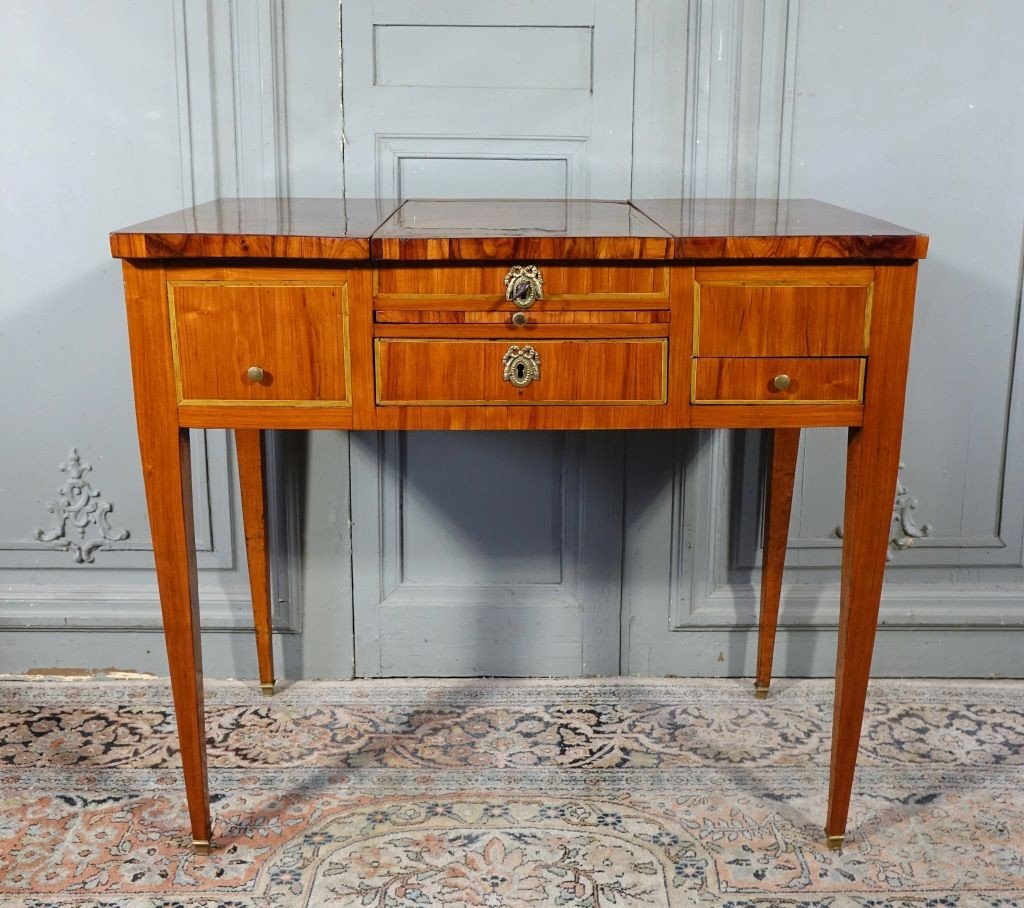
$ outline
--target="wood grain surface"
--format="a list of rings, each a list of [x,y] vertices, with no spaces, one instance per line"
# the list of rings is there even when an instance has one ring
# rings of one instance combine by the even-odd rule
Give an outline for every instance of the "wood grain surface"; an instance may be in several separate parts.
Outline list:
[[[127,258],[256,258],[282,260],[484,261],[603,260],[853,259],[874,261],[923,258],[928,250],[926,235],[815,200],[706,200],[684,199],[636,200],[410,200],[401,204],[387,199],[236,199],[224,198],[113,232],[110,239],[113,256]]]
[[[795,403],[859,402],[861,398],[861,382],[865,360],[856,358],[725,358],[706,357],[694,359],[693,402],[742,403],[758,402],[783,406]],[[775,388],[774,379],[786,375],[790,383],[786,389]]]
[[[235,430],[235,443],[246,546],[246,553],[251,595],[260,683],[265,687],[272,686],[275,682],[272,647],[272,613],[266,516],[265,472],[263,450],[263,432],[258,429]]]
[[[879,604],[898,463],[916,274],[927,236],[815,201],[675,200],[644,202],[452,201],[221,200],[118,232],[110,237],[114,255],[125,257],[124,276],[139,436],[192,833],[198,843],[210,836],[188,427],[236,429],[261,679],[273,679],[260,431],[267,428],[482,429],[774,428],[766,519],[758,683],[768,685],[800,427],[850,426],[837,680],[827,830],[833,845],[845,831]],[[510,264],[538,264],[545,275],[544,298],[527,311],[527,324],[513,327],[502,279]],[[512,345],[533,347],[540,356],[540,377],[520,389],[505,379],[503,358]],[[263,368],[264,378],[246,380],[250,365]],[[790,385],[779,389],[773,379],[785,373]]]
[[[539,377],[526,387],[518,387],[504,378],[503,359],[509,350],[525,348],[502,341],[378,339],[376,343],[377,387],[379,404],[482,404],[505,403],[521,405],[560,403],[664,403],[667,386],[667,341],[635,339],[607,341],[547,340],[531,341],[529,348],[539,356]]]
[[[167,654],[192,835],[195,842],[211,841],[198,589],[196,567],[189,433],[178,426],[170,328],[167,316],[164,269],[157,267],[138,267],[126,262],[123,270],[130,351],[141,460],[153,546]]]
[[[222,198],[159,217],[112,233],[109,240],[114,257],[176,259],[217,258],[329,259],[356,260],[369,258],[369,240],[375,230],[399,205],[398,201],[382,199],[275,198],[250,199]]]
[[[927,256],[928,236],[894,224],[836,206],[810,199],[656,199],[631,201],[634,205],[674,236],[673,258],[677,260],[738,259],[844,259],[867,260],[916,259]]]
[[[667,324],[669,320],[669,310],[587,310],[553,311],[533,309],[527,312],[492,311],[400,310],[378,310],[375,314],[375,321],[379,324],[440,324],[463,325],[501,325],[513,328],[530,326],[567,325],[612,325]],[[517,315],[523,320],[520,324],[514,323],[512,319]]]
[[[329,402],[336,406],[350,406],[348,303],[346,283],[276,283],[268,276],[261,281],[224,283],[213,281],[194,282],[170,280],[169,288],[181,401],[264,402],[279,405],[295,402]],[[259,381],[246,377],[249,367],[260,367],[266,375]]]
[[[894,498],[900,454],[917,269],[916,265],[907,267],[879,267],[877,272],[876,303],[870,342],[872,353],[866,389],[863,426],[850,430],[848,442],[836,686],[833,722],[827,836],[839,836],[845,833],[860,736],[891,529]]]
[[[807,357],[864,356],[867,352],[867,328],[870,296],[869,287],[759,286],[732,284],[700,283],[697,291],[694,348],[695,355],[717,357],[744,356]]]
[[[769,443],[763,530],[763,555],[761,581],[755,688],[759,693],[765,693],[770,685],[781,595],[785,558],[787,547],[800,436],[800,429],[774,429],[768,433]]]
[[[498,303],[507,308],[517,308],[506,300],[504,279],[509,270],[507,265],[495,266],[381,267],[375,272],[375,305],[393,308],[390,298],[397,297],[411,305],[451,300]],[[647,299],[664,303],[668,298],[668,268],[663,266],[636,266],[589,263],[584,269],[574,265],[546,264],[539,267],[543,282],[543,297],[533,308],[545,308],[551,303],[568,300],[587,302],[605,297],[617,300]]]

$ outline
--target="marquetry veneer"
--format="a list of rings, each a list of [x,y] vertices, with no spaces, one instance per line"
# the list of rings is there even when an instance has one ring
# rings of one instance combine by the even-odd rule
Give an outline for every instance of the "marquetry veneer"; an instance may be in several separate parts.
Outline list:
[[[140,444],[193,839],[198,848],[208,848],[211,836],[189,454],[189,428],[235,429],[261,684],[272,692],[273,672],[261,434],[262,429],[658,429],[751,427],[771,429],[756,687],[759,697],[769,686],[800,428],[849,426],[835,709],[826,831],[830,846],[841,846],[845,831],[878,612],[898,463],[917,264],[927,251],[927,236],[810,200],[481,201],[429,200],[226,199],[182,211],[111,234],[112,253],[122,258]]]

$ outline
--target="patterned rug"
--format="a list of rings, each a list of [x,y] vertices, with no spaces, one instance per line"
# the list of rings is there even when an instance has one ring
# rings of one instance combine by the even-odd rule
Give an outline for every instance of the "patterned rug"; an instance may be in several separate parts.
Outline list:
[[[213,682],[206,687],[216,850],[204,858],[191,853],[168,686],[158,682],[11,681],[0,684],[0,906],[254,908],[289,906],[634,908],[638,906],[946,908],[1024,906],[1024,685],[1018,682],[877,682],[872,687],[846,848],[838,855],[823,846],[832,686],[822,681],[777,682],[768,701],[755,701],[749,681],[620,680],[580,681],[402,681],[295,684],[266,700],[253,685]]]

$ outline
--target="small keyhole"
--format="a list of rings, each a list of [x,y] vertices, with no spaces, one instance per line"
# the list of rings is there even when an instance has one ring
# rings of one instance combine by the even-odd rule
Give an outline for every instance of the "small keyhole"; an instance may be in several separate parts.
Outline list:
[[[521,380],[525,377],[525,365],[519,362],[516,367],[517,378]]]

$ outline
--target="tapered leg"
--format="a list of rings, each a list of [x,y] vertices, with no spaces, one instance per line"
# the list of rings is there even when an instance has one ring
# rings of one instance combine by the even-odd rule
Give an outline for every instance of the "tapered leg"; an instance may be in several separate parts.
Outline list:
[[[198,850],[208,849],[211,835],[206,757],[202,662],[193,521],[189,436],[187,430],[176,430],[171,437],[158,437],[152,432],[140,438],[164,629],[193,840]]]
[[[764,521],[762,571],[755,694],[760,700],[767,696],[771,678],[785,557],[788,538],[800,432],[799,428],[771,429]]]
[[[192,501],[189,432],[178,425],[165,295],[163,269],[136,267],[126,262],[124,266],[128,323],[140,449],[182,764],[193,840],[198,852],[210,849],[211,829],[206,761],[202,664]]]
[[[261,431],[257,429],[235,430],[235,442],[239,473],[244,526],[261,688],[265,694],[272,694],[275,684],[272,648],[272,614],[270,597],[267,534],[265,514],[265,479]]]
[[[830,848],[839,849],[844,840],[864,711],[890,533],[899,460],[916,266],[878,268],[871,330],[869,371],[865,394],[863,426],[850,429],[848,444],[839,627],[828,812],[826,831]]]

